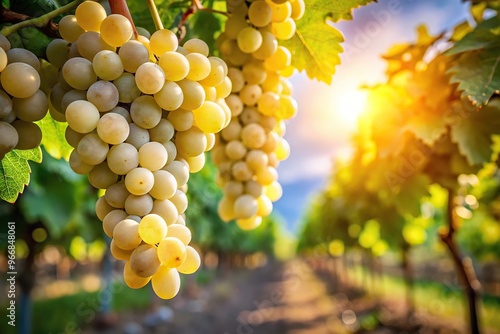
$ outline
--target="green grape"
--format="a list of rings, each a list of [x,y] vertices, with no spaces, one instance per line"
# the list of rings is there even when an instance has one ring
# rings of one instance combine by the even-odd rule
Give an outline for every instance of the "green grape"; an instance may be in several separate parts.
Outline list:
[[[166,236],[168,237],[172,237],[176,238],[182,242],[187,246],[191,240],[192,237],[191,232],[186,226],[178,224],[172,224],[168,229]]]
[[[152,51],[155,55],[160,56],[167,52],[172,52],[177,50],[178,44],[178,39],[176,35],[171,31],[167,29],[162,29],[155,32],[151,35],[150,42],[150,46]]]
[[[12,98],[12,109],[16,115],[18,119],[28,122],[33,122],[38,121],[45,117],[48,111],[48,101],[46,96],[40,89],[34,94],[27,98]]]
[[[177,133],[175,139],[176,146],[179,152],[189,157],[193,157],[198,155],[204,152],[206,147],[206,138],[203,131],[193,126],[191,129]]]
[[[261,32],[254,28],[250,27],[246,27],[239,32],[237,38],[237,42],[239,49],[245,53],[250,53],[254,52],[259,49],[262,44],[263,38]]]
[[[272,12],[271,8],[268,3],[262,0],[258,0],[251,3],[248,9],[248,14],[249,20],[251,24],[257,27],[265,27],[271,22]]]
[[[135,74],[135,80],[138,88],[145,94],[154,94],[160,91],[164,85],[165,79],[165,75],[162,69],[159,65],[150,62],[146,62],[139,66]]]
[[[186,79],[180,80],[182,81],[177,82],[182,90],[184,98],[182,103],[179,107],[188,110],[193,110],[201,107],[206,98],[205,92],[201,84],[197,82]]]
[[[77,41],[78,37],[86,31],[79,26],[75,15],[66,15],[59,21],[58,28],[59,33],[63,39],[70,43]]]
[[[124,280],[127,286],[133,289],[138,289],[143,287],[147,285],[151,279],[151,277],[141,277],[135,274],[131,268],[130,260],[125,263],[124,270]]]
[[[160,143],[152,141],[141,146],[139,150],[139,163],[142,167],[146,168],[150,171],[154,172],[162,168],[166,163],[168,158],[168,154],[166,148]]]
[[[19,139],[19,136],[15,128],[11,124],[4,122],[0,121],[0,156],[2,159],[4,155],[14,149],[18,143]]]
[[[92,103],[101,112],[105,112],[109,111],[117,106],[119,98],[119,94],[118,90],[114,84],[108,81],[103,81],[101,80],[94,83],[88,88],[86,96],[88,101]]]
[[[189,178],[189,167],[185,162],[179,161],[173,161],[173,162],[165,166],[163,169],[171,173],[175,178],[177,182],[177,186],[180,187],[186,184]]]
[[[224,127],[226,123],[226,118],[225,114],[223,110],[217,103],[209,101],[205,101],[201,106],[193,111],[194,120],[194,124],[200,129],[205,132],[210,133],[215,133],[221,131]]]
[[[175,131],[175,129],[173,125],[169,120],[162,118],[159,123],[158,125],[153,128],[148,130],[148,131],[150,135],[150,139],[151,141],[155,141],[161,143],[167,142],[173,138]]]
[[[94,187],[98,189],[105,189],[116,183],[118,180],[118,175],[114,173],[110,170],[108,165],[105,161],[94,167],[89,173],[88,178],[90,184]]]
[[[138,196],[130,194],[125,202],[125,211],[131,215],[140,216],[144,216],[150,213],[153,207],[153,200],[149,194]]]
[[[97,134],[87,134],[81,139],[76,148],[80,158],[84,162],[88,164],[95,165],[99,164],[105,160],[109,150],[108,144],[101,140]]]
[[[158,257],[162,265],[171,268],[177,267],[183,263],[187,256],[186,245],[182,241],[175,237],[167,237],[162,239],[158,245]]]
[[[139,156],[138,151],[132,144],[126,143],[121,143],[110,148],[107,157],[107,161],[108,165],[113,172],[119,175],[125,175],[135,168],[137,168],[139,164]]]
[[[165,75],[165,79],[171,81],[179,81],[183,79],[187,76],[189,72],[190,66],[189,62],[185,56],[177,52],[166,52],[161,55],[158,64],[163,70]]]
[[[243,230],[252,230],[256,228],[261,225],[262,221],[262,217],[260,216],[254,216],[249,218],[241,219],[241,218],[236,220],[237,225]]]
[[[178,189],[170,199],[170,201],[174,204],[177,209],[178,213],[180,214],[184,213],[187,208],[188,204],[188,200],[186,194],[182,191]]]
[[[281,40],[287,40],[291,38],[295,35],[296,27],[295,21],[291,18],[289,18],[285,20],[285,21],[277,23],[273,23],[272,26],[272,32],[276,37],[277,38]]]
[[[103,225],[103,229],[107,236],[112,237],[113,235],[114,230],[117,224],[126,219],[127,215],[125,211],[117,209],[113,209],[105,215],[106,216],[102,219]],[[105,201],[104,197],[100,197],[104,200]],[[107,202],[105,204],[109,205]]]
[[[89,60],[79,57],[69,59],[62,68],[62,74],[64,79],[69,85],[75,89],[83,90],[87,90],[93,83],[97,81],[97,77],[93,69],[92,64]],[[2,79],[5,71],[2,74]]]
[[[122,249],[126,250],[130,250],[135,248],[140,245],[142,241],[139,235],[139,224],[135,220],[129,219],[124,219],[117,224],[113,230],[113,239],[116,245]]]
[[[229,142],[228,142],[225,147],[225,152],[228,158],[236,161],[240,160],[245,156],[247,152],[247,148],[245,146],[241,141],[237,140],[233,140]]]
[[[151,212],[160,216],[161,216],[167,225],[168,226],[175,223],[178,218],[179,214],[176,206],[169,200],[162,200],[158,199],[154,201],[153,206]]]
[[[184,95],[182,90],[180,86],[176,83],[171,81],[164,81],[162,88],[158,92],[154,94],[154,99],[161,108],[169,111],[178,109],[182,104],[184,99]]]
[[[147,47],[140,42],[135,40],[129,40],[120,47],[118,54],[122,62],[124,70],[130,73],[135,73],[139,67],[141,65],[149,61],[150,56]]]
[[[148,168],[138,167],[128,172],[125,178],[125,184],[128,191],[132,194],[137,196],[146,194],[150,191],[154,184],[154,178],[153,174]]]
[[[124,72],[124,67],[121,59],[119,55],[115,52],[108,50],[102,50],[97,53],[94,57],[92,61],[92,65],[95,72],[97,76],[103,80],[112,81],[119,78]]]
[[[40,128],[37,124],[20,120],[13,121],[11,124],[15,129],[18,135],[18,141],[14,149],[25,150],[32,149],[40,146],[42,138],[42,132]]]
[[[81,34],[77,41],[77,49],[80,56],[92,62],[95,56],[95,55],[101,51],[106,50],[110,51],[115,52],[116,48],[112,46],[107,43],[102,39],[102,35],[97,32],[92,31],[88,31],[82,34]]]
[[[257,201],[252,195],[245,194],[236,198],[234,202],[234,211],[236,218],[241,219],[246,219],[256,215],[258,207]]]
[[[97,123],[97,133],[100,138],[105,142],[109,144],[116,145],[123,143],[129,135],[130,131],[129,125],[126,119],[122,116],[116,113],[107,113],[102,116]]]
[[[1,73],[0,82],[3,90],[12,96],[18,98],[28,98],[37,92],[40,87],[40,77],[37,71],[30,65],[23,63],[11,63],[6,66]]]
[[[8,61],[8,64],[17,63],[15,62],[24,63],[34,68],[39,73],[41,69],[40,61],[36,55],[30,51],[22,48],[12,48],[6,52],[7,57]]]
[[[86,163],[81,160],[76,150],[73,150],[70,155],[69,159],[69,163],[71,168],[75,173],[83,175],[88,174],[94,167],[94,165],[91,165]]]
[[[130,194],[126,188],[124,182],[118,182],[108,187],[105,192],[104,196],[108,204],[115,208],[122,209],[124,208],[126,199]]]
[[[91,1],[85,1],[76,8],[75,15],[77,21],[81,28],[87,31],[94,31],[99,32],[100,26],[103,20],[105,19],[107,15],[104,7],[97,2]]]
[[[191,246],[187,246],[186,249],[186,258],[183,263],[176,268],[180,273],[185,274],[192,274],[198,270],[201,264],[201,260],[200,256],[196,250]]]
[[[144,129],[150,129],[155,127],[160,121],[162,117],[162,113],[161,108],[155,101],[154,97],[147,95],[143,95],[136,98],[132,103],[130,107],[130,113],[131,117],[135,124],[136,124]]]
[[[125,250],[118,247],[114,241],[115,240],[111,240],[110,247],[110,251],[113,257],[119,260],[123,260],[128,262],[133,251],[134,250]],[[127,264],[124,265],[127,266]]]
[[[180,288],[180,277],[178,271],[174,268],[170,268],[166,266],[162,265],[158,270],[156,274],[152,278],[152,287],[154,291],[157,296],[163,299],[171,299],[175,297],[178,293]]]
[[[207,78],[210,73],[211,69],[211,64],[207,57],[201,54],[197,53],[190,53],[185,56],[188,61],[189,65],[189,71],[186,78],[193,81],[199,81]]]
[[[119,77],[113,81],[113,85],[114,84],[118,90],[119,94],[119,102],[125,103],[129,103],[133,101],[141,95],[141,91],[137,86],[135,82],[135,78],[133,74],[129,73],[124,73]]]
[[[94,130],[97,126],[100,117],[99,110],[90,102],[83,100],[78,100],[69,104],[67,108],[65,113],[68,124],[73,130],[82,133],[88,133]]]
[[[169,199],[174,195],[177,188],[177,181],[175,177],[169,172],[164,170],[161,170],[153,172],[154,178],[154,184],[152,188],[149,193],[153,197],[158,200],[162,200]]]
[[[185,42],[183,46],[184,49],[191,53],[197,53],[201,54],[206,57],[208,57],[209,53],[209,48],[207,44],[202,40],[200,39],[194,38]]]
[[[153,276],[158,270],[161,264],[158,258],[156,246],[147,244],[142,244],[137,247],[132,253],[129,260],[130,264],[130,268],[134,274],[140,277],[147,278]]]
[[[156,214],[148,214],[141,219],[139,225],[139,234],[142,240],[146,243],[152,245],[159,243],[167,234],[167,225],[164,219],[160,216]]]
[[[167,117],[167,118],[171,123],[176,131],[185,131],[189,129],[193,126],[194,121],[194,117],[192,111],[179,108],[170,112],[169,113]]]
[[[96,202],[95,208],[96,214],[99,220],[103,221],[107,214],[116,209],[108,204],[105,198],[106,197],[100,197]],[[112,237],[112,230],[111,233],[107,235]],[[120,211],[122,210],[118,210],[116,211]]]
[[[148,130],[145,129],[135,124],[131,123],[130,125],[129,123],[130,132],[128,138],[126,139],[126,143],[132,144],[137,150],[143,145],[148,142],[150,141],[150,136]]]
[[[101,22],[100,29],[101,36],[106,43],[112,46],[116,47],[120,47],[131,38],[133,34],[133,30],[132,25],[129,20],[125,17],[121,15],[117,14],[112,14],[108,16]]]

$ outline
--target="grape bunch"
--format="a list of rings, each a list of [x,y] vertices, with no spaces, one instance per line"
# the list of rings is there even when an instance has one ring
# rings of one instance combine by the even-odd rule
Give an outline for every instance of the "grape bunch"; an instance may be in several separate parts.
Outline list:
[[[127,285],[132,288],[144,287],[150,280],[156,294],[163,299],[173,298],[179,292],[180,282],[179,273],[188,274],[195,272],[200,265],[200,256],[190,244],[192,234],[186,225],[184,213],[188,205],[186,194],[189,174],[199,171],[205,163],[205,152],[211,149],[215,142],[215,134],[227,126],[231,118],[231,112],[224,99],[231,93],[231,83],[227,75],[228,69],[225,62],[216,57],[208,57],[209,49],[206,43],[198,39],[192,39],[179,46],[177,36],[168,29],[159,30],[148,36],[135,36],[132,25],[124,16],[117,14],[108,15],[98,2],[86,1],[78,6],[74,15],[65,16],[59,23],[59,30],[62,37],[51,42],[47,49],[47,57],[53,66],[59,69],[59,79],[51,91],[50,104],[52,115],[68,122],[66,139],[73,148],[69,161],[72,169],[78,174],[88,174],[89,182],[96,188],[105,189],[104,195],[96,203],[96,215],[102,220],[104,232],[111,238],[110,251],[115,258],[125,261],[124,278]]]
[[[223,188],[224,195],[219,204],[218,211],[221,218],[225,221],[235,220],[239,227],[245,230],[254,229],[260,225],[263,217],[268,216],[272,210],[272,203],[281,197],[282,191],[278,178],[277,168],[280,162],[288,157],[290,150],[288,143],[283,137],[286,128],[284,121],[293,117],[297,111],[296,101],[292,97],[292,87],[289,81],[281,74],[289,71],[292,56],[287,48],[279,45],[278,40],[287,40],[294,36],[296,28],[295,21],[303,16],[305,8],[304,0],[258,0],[248,3],[242,0],[228,0],[228,9],[232,14],[225,24],[225,30],[217,40],[221,54],[229,66],[228,75],[232,82],[232,92],[225,100],[231,111],[232,118],[228,126],[216,135],[216,143],[211,157],[218,168],[217,184]]]
[[[47,97],[41,89],[41,80],[40,76],[41,64],[37,56],[30,51],[22,48],[12,48],[8,39],[0,34],[0,141],[0,160],[13,149],[26,150],[38,147],[42,139],[42,133],[40,128],[35,122],[41,120],[47,114],[48,106]]]

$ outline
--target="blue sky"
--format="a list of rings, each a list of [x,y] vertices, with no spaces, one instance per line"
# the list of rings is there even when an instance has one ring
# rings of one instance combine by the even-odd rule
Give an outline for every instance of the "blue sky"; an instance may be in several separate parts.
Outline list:
[[[394,44],[414,41],[416,37],[415,28],[421,24],[426,24],[431,34],[438,34],[447,30],[470,16],[468,4],[458,0],[381,0],[353,11],[354,19],[350,21],[342,21],[334,25],[343,33],[345,38],[342,62],[338,67],[331,86],[307,79],[306,74],[295,74],[291,79],[294,86],[294,95],[299,105],[298,115],[287,123],[287,131],[285,137],[291,145],[291,154],[288,160],[282,162],[278,169],[284,192],[283,197],[275,205],[275,212],[285,219],[287,228],[293,232],[298,231],[301,218],[312,195],[322,188],[332,167],[334,156],[348,156],[350,150],[349,139],[355,129],[357,110],[362,99],[358,87],[364,84],[373,84],[384,80],[385,62],[379,57]]]

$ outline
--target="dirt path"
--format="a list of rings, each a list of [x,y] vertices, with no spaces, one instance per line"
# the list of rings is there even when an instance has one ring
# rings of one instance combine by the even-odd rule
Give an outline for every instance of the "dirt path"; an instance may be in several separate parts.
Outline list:
[[[88,329],[83,333],[126,334],[304,334],[413,334],[462,334],[464,327],[461,320],[452,322],[434,318],[428,314],[420,315],[411,321],[406,320],[404,307],[399,300],[388,302],[365,296],[360,291],[344,286],[340,292],[332,284],[331,273],[323,270],[313,270],[304,260],[295,260],[285,263],[274,263],[258,269],[221,272],[206,286],[201,287],[189,281],[185,282],[186,290],[172,301],[164,303],[152,295],[152,305],[149,310],[119,314],[111,327],[104,329],[93,327]],[[499,333],[494,331],[485,331],[486,334]]]

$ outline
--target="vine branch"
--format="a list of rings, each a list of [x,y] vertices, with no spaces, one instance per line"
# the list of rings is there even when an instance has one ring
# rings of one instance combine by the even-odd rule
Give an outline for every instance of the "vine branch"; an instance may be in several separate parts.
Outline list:
[[[75,7],[85,0],[74,0],[66,5],[56,9],[50,12],[38,17],[25,20],[10,26],[6,26],[0,30],[0,34],[7,36],[16,31],[23,28],[31,26],[35,26],[41,28],[49,24],[51,20]]]

